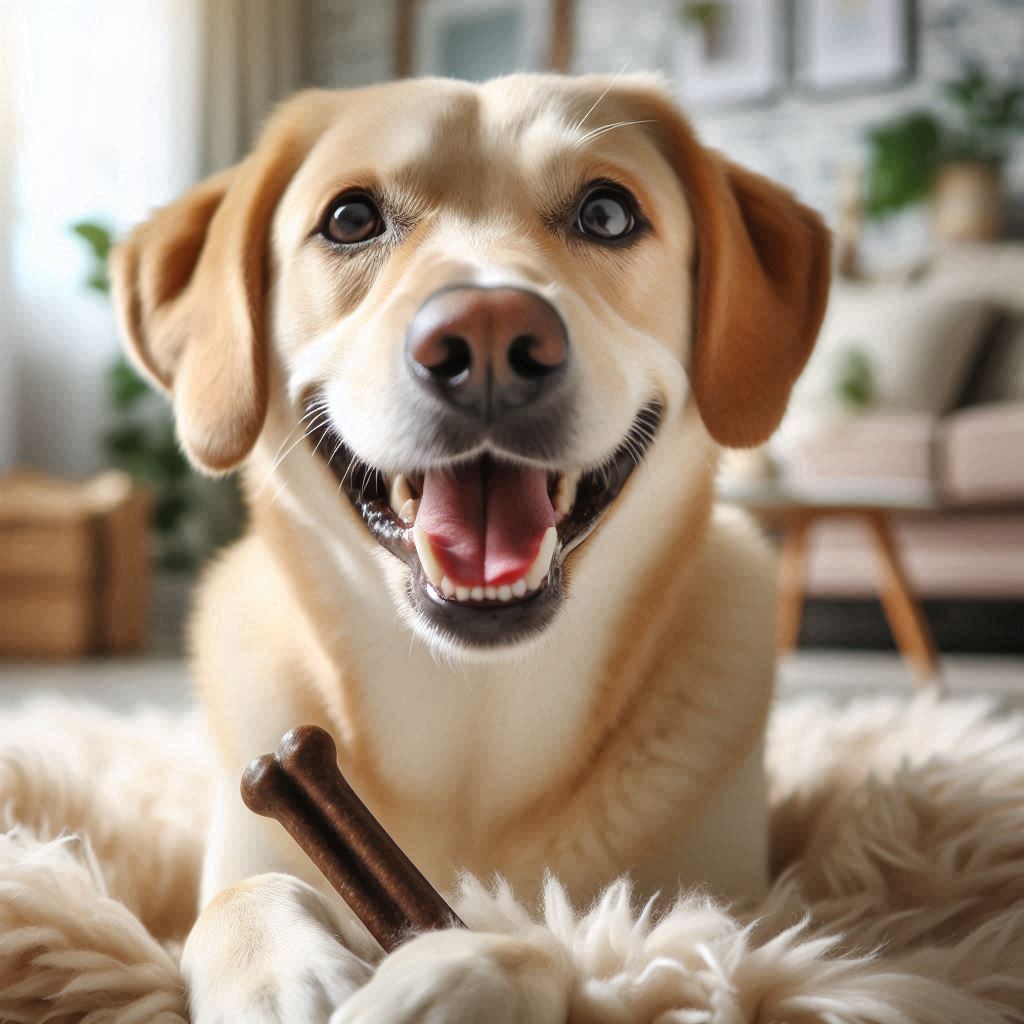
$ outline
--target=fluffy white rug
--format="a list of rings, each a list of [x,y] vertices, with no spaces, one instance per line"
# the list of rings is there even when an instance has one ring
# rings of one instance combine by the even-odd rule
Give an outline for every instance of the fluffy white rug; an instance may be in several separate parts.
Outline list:
[[[807,1022],[987,1024],[1024,1020],[1024,716],[995,714],[985,701],[939,701],[925,695],[912,700],[874,699],[843,708],[819,700],[783,704],[774,715],[769,740],[776,884],[753,915],[734,915],[697,895],[683,897],[661,917],[633,903],[626,882],[611,888],[599,905],[578,913],[552,882],[542,906],[528,913],[507,890],[466,881],[456,907],[472,928],[515,932],[540,916],[572,953],[578,971],[571,1024],[803,1024]],[[36,704],[0,724],[0,805],[9,831],[0,838],[0,1021],[15,1024],[182,1024],[188,1015],[176,960],[195,905],[209,774],[198,720],[150,713],[126,718],[67,704]]]

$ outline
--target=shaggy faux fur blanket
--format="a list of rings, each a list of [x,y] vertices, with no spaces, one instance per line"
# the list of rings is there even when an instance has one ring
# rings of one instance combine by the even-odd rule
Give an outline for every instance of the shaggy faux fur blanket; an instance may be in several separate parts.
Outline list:
[[[1024,1019],[1024,716],[995,714],[986,702],[925,698],[862,700],[845,707],[817,700],[782,703],[773,717],[768,744],[773,813],[774,888],[755,914],[734,914],[697,894],[685,895],[661,916],[633,904],[627,882],[616,885],[593,908],[572,909],[553,882],[540,908],[523,909],[506,889],[467,881],[455,903],[471,927],[514,932],[539,915],[572,952],[577,971],[572,1024],[699,1024],[838,1022],[986,1024]],[[9,831],[0,838],[0,1021],[21,1024],[179,1024],[188,1018],[177,958],[195,906],[209,782],[200,722],[195,718],[149,713],[127,717],[65,704],[35,704],[0,724],[0,801]]]

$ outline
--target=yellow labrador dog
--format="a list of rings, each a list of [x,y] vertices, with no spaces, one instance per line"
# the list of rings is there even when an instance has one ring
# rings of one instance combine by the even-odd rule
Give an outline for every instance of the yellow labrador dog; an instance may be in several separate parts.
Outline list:
[[[173,399],[181,442],[196,466],[215,473],[241,466],[252,513],[250,531],[204,578],[192,631],[194,664],[222,766],[197,922],[183,956],[195,1022],[564,1021],[569,998],[566,957],[542,927],[524,938],[455,930],[416,937],[373,972],[374,948],[280,828],[245,811],[237,790],[243,767],[298,723],[320,723],[337,738],[341,768],[399,843],[439,888],[450,889],[457,871],[503,876],[529,901],[549,871],[582,903],[627,872],[645,894],[699,883],[725,899],[755,895],[766,882],[766,805],[760,746],[773,685],[773,567],[765,546],[749,525],[712,507],[717,447],[758,445],[775,429],[817,334],[828,290],[828,237],[818,218],[780,188],[704,149],[656,79],[522,75],[478,84],[422,79],[351,91],[301,93],[276,111],[252,155],[155,214],[117,250],[113,271],[120,321],[135,363]]]

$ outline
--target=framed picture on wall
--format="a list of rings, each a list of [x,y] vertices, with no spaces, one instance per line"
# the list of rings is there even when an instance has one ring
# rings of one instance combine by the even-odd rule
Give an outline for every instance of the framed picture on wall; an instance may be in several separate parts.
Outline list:
[[[780,89],[784,81],[785,19],[778,0],[683,0],[680,7],[674,58],[674,72],[683,101],[699,105],[731,104],[767,100]]]
[[[400,45],[398,74],[437,75],[477,81],[516,71],[566,70],[557,66],[562,53],[566,52],[567,41],[561,37],[568,29],[568,4],[563,0],[417,0],[404,4],[400,16],[406,22],[398,28],[407,41],[404,68]]]
[[[910,34],[910,0],[797,0],[795,74],[798,85],[815,92],[850,92],[896,84],[908,75],[911,61]]]

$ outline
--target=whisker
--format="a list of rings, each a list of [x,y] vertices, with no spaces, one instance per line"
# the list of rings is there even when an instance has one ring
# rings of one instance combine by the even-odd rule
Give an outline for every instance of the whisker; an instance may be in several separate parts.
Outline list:
[[[282,456],[282,450],[289,440],[296,429],[310,416],[322,414],[323,406],[315,406],[298,420],[285,437],[275,454],[272,464],[259,488],[255,493],[254,497],[258,498],[266,487],[274,473],[293,448],[304,438],[308,436],[309,432],[313,427],[308,428]]]
[[[573,133],[580,130],[590,115],[597,107],[625,72],[631,62],[631,58],[628,58],[619,71],[594,103],[573,128]]]
[[[306,430],[302,433],[276,461],[267,475],[267,482],[295,447],[310,436],[313,431],[317,429],[329,420],[329,412],[323,412],[314,422],[308,425]]]
[[[595,128],[574,142],[572,147],[574,150],[579,149],[600,136],[606,134],[616,128],[626,128],[633,124],[655,124],[654,118],[646,118],[638,121],[617,121],[613,124],[604,124],[599,128]]]

